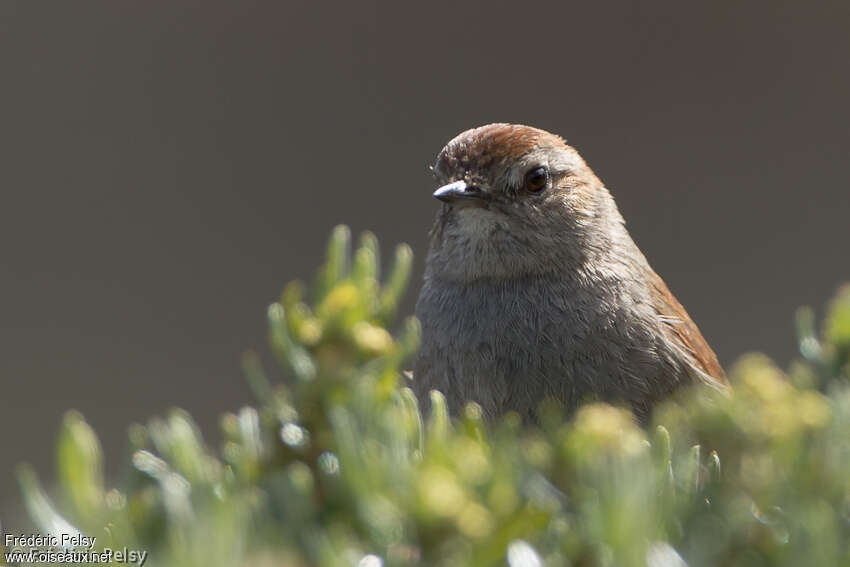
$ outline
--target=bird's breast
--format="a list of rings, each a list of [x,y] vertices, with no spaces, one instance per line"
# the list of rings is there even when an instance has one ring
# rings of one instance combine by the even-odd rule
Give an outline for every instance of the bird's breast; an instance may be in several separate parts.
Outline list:
[[[651,306],[640,297],[624,293],[620,287],[599,281],[590,285],[563,278],[559,281],[537,278],[525,280],[479,281],[464,284],[434,280],[426,281],[417,304],[417,314],[422,324],[422,345],[414,370],[414,387],[422,400],[430,389],[437,389],[444,393],[452,410],[457,413],[466,401],[477,401],[488,415],[499,415],[509,410],[532,416],[543,399],[552,398],[571,408],[588,399],[627,400],[640,411],[686,377],[686,368],[680,356],[665,337],[656,332]]]
[[[581,309],[582,295],[561,288],[554,294],[546,281],[502,282],[484,281],[467,284],[425,284],[417,306],[417,314],[422,324],[423,338],[420,354],[414,371],[416,388],[423,394],[432,388],[442,391],[455,411],[464,401],[475,400],[489,413],[498,415],[506,408],[531,412],[541,399],[549,395],[562,399],[572,395],[577,383],[568,376],[576,375],[582,359],[581,347],[592,327]]]

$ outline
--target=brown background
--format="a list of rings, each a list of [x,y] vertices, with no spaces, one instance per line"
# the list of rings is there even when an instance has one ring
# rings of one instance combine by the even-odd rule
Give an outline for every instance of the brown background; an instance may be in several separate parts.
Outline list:
[[[264,344],[264,309],[287,280],[312,274],[330,228],[339,222],[374,230],[386,247],[405,240],[417,251],[417,287],[427,231],[435,207],[426,166],[444,143],[461,130],[492,121],[516,121],[558,132],[575,144],[614,193],[637,241],[700,326],[726,365],[748,349],[764,350],[784,363],[793,356],[792,312],[800,304],[820,305],[850,273],[848,253],[850,118],[850,2],[655,2],[424,4],[358,2],[312,8],[279,2],[51,2],[1,0],[0,5],[0,378],[0,429],[4,439],[0,478],[0,515],[7,529],[16,525],[18,500],[11,473],[14,462],[32,461],[49,480],[55,431],[65,408],[80,408],[103,436],[113,473],[128,425],[176,405],[192,410],[214,440],[217,413],[251,401],[237,366],[242,350]]]

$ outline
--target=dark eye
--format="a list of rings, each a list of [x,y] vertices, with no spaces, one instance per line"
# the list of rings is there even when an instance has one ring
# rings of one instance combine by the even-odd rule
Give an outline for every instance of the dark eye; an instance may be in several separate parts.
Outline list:
[[[525,190],[531,193],[539,193],[546,187],[548,180],[548,173],[545,167],[538,167],[529,171],[525,176],[524,185]]]

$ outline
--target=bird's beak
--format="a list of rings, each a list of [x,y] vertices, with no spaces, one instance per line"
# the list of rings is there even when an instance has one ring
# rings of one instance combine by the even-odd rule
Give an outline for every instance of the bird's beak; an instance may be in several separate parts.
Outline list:
[[[435,198],[446,203],[457,203],[461,201],[465,201],[469,204],[483,204],[485,200],[485,195],[479,188],[468,185],[464,180],[459,180],[440,187],[432,194]]]

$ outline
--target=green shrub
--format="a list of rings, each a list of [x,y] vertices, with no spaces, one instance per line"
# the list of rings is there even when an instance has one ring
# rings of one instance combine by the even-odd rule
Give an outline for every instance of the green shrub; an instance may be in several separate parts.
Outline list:
[[[567,422],[555,408],[546,411],[538,427],[525,427],[511,414],[496,424],[484,424],[477,406],[469,405],[460,420],[450,421],[442,395],[433,393],[431,414],[423,418],[401,372],[417,347],[418,328],[414,319],[405,321],[396,335],[387,332],[410,274],[411,251],[401,245],[386,281],[379,283],[378,246],[374,236],[366,234],[351,257],[348,229],[335,229],[309,302],[300,284],[290,284],[268,311],[270,346],[289,378],[286,385],[270,383],[255,354],[245,357],[245,374],[258,403],[222,417],[223,444],[217,451],[207,446],[192,419],[181,410],[129,430],[130,458],[116,488],[106,486],[98,438],[77,412],[66,415],[57,451],[60,506],[50,503],[29,467],[21,467],[19,477],[30,515],[43,533],[80,532],[97,537],[97,547],[149,549],[148,565],[214,566],[385,565],[637,566],[716,565],[850,565],[850,288],[843,289],[831,304],[821,333],[816,332],[810,309],[797,315],[801,357],[786,374],[763,355],[746,356],[731,369],[732,395],[692,391],[658,410],[650,430],[638,428],[628,411],[600,404],[586,406]]]

